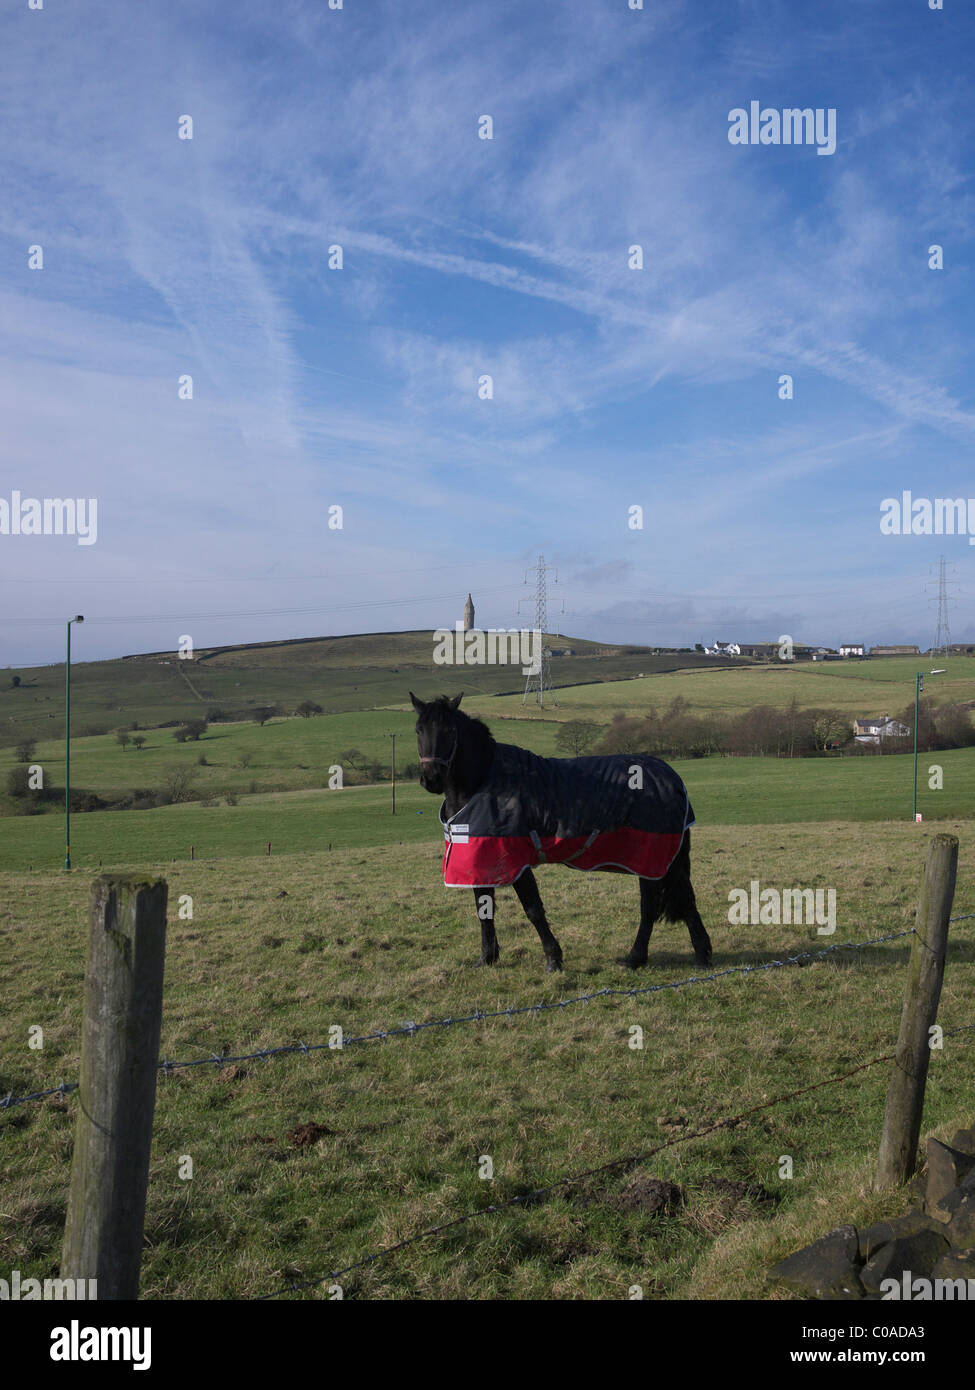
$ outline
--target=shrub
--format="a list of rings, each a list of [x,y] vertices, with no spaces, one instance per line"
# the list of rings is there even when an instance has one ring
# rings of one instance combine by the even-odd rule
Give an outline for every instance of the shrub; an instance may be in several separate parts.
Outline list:
[[[190,800],[192,784],[197,774],[195,767],[175,766],[167,770],[163,778],[162,792],[168,799],[165,804],[178,803]]]
[[[27,797],[30,790],[28,784],[29,773],[26,766],[18,766],[10,769],[7,776],[6,790],[9,796],[19,799]]]
[[[586,753],[593,747],[600,735],[601,727],[593,721],[577,720],[567,722],[561,725],[556,736],[555,747],[561,751],[571,752],[576,758]]]

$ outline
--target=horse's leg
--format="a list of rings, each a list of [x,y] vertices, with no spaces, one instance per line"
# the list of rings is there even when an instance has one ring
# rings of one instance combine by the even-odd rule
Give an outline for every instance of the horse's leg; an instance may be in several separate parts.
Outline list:
[[[688,927],[695,956],[695,960],[698,965],[704,967],[710,966],[712,959],[712,945],[707,931],[699,914],[695,903],[685,920]],[[693,888],[690,895],[693,899]]]
[[[637,968],[646,964],[648,957],[648,947],[654,924],[660,912],[662,894],[660,881],[650,880],[641,878],[639,882],[640,888],[640,922],[636,938],[628,956],[618,958],[618,962],[632,968]]]
[[[481,927],[481,955],[477,965],[492,965],[498,961],[500,950],[496,934],[494,918],[495,898],[495,891],[493,887],[474,887],[475,904]]]
[[[681,918],[687,925],[697,965],[703,967],[710,966],[712,958],[712,945],[707,931],[698,911],[694,892],[688,870],[680,886],[680,896],[682,905]]]
[[[687,925],[697,966],[702,967],[710,966],[712,957],[712,943],[698,911],[690,871],[690,833],[688,832],[680,851],[664,881],[665,897],[664,911],[669,920],[682,921]]]
[[[514,887],[526,915],[538,933],[546,958],[546,969],[550,972],[561,970],[563,959],[561,947],[549,927],[534,875],[530,869],[525,869],[515,881]]]

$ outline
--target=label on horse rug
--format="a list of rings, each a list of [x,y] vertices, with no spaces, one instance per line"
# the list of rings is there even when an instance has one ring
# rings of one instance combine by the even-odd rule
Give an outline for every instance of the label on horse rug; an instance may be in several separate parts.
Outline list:
[[[686,789],[678,774],[665,762],[647,755],[619,755],[547,760],[516,746],[497,744],[488,778],[462,808],[445,821],[446,802],[439,811],[445,837],[443,875],[445,886],[499,887],[513,883],[525,869],[544,863],[562,863],[578,869],[628,872],[650,880],[664,877],[695,820]]]

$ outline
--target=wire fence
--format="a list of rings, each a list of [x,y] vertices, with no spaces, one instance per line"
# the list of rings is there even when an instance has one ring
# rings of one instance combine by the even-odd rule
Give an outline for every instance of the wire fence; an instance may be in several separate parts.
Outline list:
[[[396,1026],[342,1039],[341,1046],[331,1042],[309,1044],[302,1041],[241,1054],[211,1053],[207,1056],[188,1060],[161,1059],[157,1068],[167,1075],[179,1070],[210,1066],[225,1066],[288,1055],[309,1056],[317,1052],[342,1050],[346,1047],[403,1036],[412,1037],[425,1030],[446,1028],[466,1023],[530,1015],[537,1018],[541,1013],[556,1011],[606,998],[617,997],[634,998],[711,982],[730,976],[756,974],[821,959],[840,950],[858,950],[914,935],[915,928],[910,928],[860,942],[836,943],[815,952],[806,951],[750,965],[734,966],[705,975],[695,975],[668,982],[629,988],[606,988],[560,1000],[486,1011],[477,1009],[461,1015],[421,1022],[407,1021]],[[78,1083],[62,1081],[57,1086],[19,1096],[9,1094],[0,1100],[0,1111],[57,1095],[63,1098],[78,1088]],[[953,922],[975,918],[973,913],[951,918]]]
[[[623,1170],[644,1162],[671,1147],[704,1137],[721,1129],[735,1126],[750,1116],[825,1087],[844,1081],[876,1065],[893,1060],[896,1054],[892,1052],[873,1058],[846,1072],[809,1085],[748,1108],[735,1116],[723,1118],[694,1131],[676,1136],[635,1154],[626,1155],[557,1179],[531,1190],[462,1214],[449,1220],[427,1228],[370,1254],[344,1267],[295,1283],[284,1285],[267,1294],[258,1296],[256,1301],[268,1301],[292,1293],[299,1293],[339,1279],[426,1239],[467,1224],[480,1218],[537,1201],[594,1176]],[[947,1037],[975,1029],[974,1023],[943,1031],[942,1037]]]
[[[211,1066],[223,1067],[240,1062],[340,1050],[352,1045],[378,1041],[466,1023],[540,1014],[608,998],[637,998],[713,982],[734,975],[749,976],[823,959],[842,950],[856,951],[916,935],[913,927],[858,942],[847,941],[753,964],[747,964],[655,984],[625,988],[607,988],[562,999],[493,1010],[474,1009],[462,1015],[417,1022],[412,1021],[339,1040],[313,1044],[302,1042],[233,1055],[224,1053],[184,1060],[162,1059],[157,1068],[166,1075],[182,1069]],[[645,1161],[670,1148],[739,1124],[747,1117],[840,1082],[896,1057],[891,1051],[840,1074],[807,1085],[641,1151],[532,1187],[529,1191],[471,1210],[422,1230],[360,1258],[350,1264],[297,1282],[285,1284],[258,1298],[266,1300],[303,1292],[354,1273],[409,1247],[492,1214],[526,1206],[592,1177],[622,1171]],[[56,1087],[15,1097],[12,1093],[0,1100],[0,1111],[57,1095],[62,1099],[79,1088],[79,1083],[62,1081]],[[943,1031],[944,1039],[975,1030],[975,1022]],[[951,923],[975,919],[975,912],[950,917]]]

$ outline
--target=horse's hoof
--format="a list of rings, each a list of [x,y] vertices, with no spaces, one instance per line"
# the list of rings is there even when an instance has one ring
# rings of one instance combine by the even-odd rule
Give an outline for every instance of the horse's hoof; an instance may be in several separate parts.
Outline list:
[[[712,962],[711,953],[703,957],[699,956],[695,956],[695,964],[700,968],[707,968],[711,966]]]
[[[616,958],[617,963],[629,969],[635,969],[644,967],[647,963],[647,958],[637,959],[628,955]]]
[[[491,966],[497,963],[500,954],[490,957],[480,957],[475,963],[475,968],[478,968],[482,966]]]
[[[561,972],[563,968],[562,960],[550,957],[546,958],[546,973],[552,973]]]

